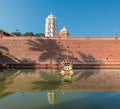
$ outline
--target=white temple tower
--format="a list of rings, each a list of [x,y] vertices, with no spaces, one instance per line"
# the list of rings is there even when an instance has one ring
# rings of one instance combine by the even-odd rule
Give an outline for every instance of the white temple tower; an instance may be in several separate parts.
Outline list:
[[[54,37],[58,35],[58,30],[57,19],[52,13],[46,18],[45,31],[45,37]]]

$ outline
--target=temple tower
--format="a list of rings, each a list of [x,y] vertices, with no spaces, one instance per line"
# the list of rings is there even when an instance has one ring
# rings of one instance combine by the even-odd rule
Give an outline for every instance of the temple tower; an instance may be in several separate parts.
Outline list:
[[[54,37],[58,35],[58,30],[57,19],[52,13],[46,18],[45,31],[45,37]]]

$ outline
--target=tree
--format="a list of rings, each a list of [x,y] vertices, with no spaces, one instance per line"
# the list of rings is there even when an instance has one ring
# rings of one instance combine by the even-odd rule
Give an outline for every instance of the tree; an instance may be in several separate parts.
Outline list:
[[[24,36],[34,36],[34,33],[30,32],[27,32],[22,35]]]
[[[26,32],[22,34],[21,31],[20,33],[18,29],[17,28],[15,32],[13,32],[11,33],[17,36],[45,36],[45,34],[43,33],[35,33],[35,34],[32,32]]]
[[[16,31],[11,33],[18,36],[20,36],[22,35],[21,32],[19,32],[19,29],[16,29]]]
[[[21,32],[13,32],[11,33],[17,36],[22,36]]]
[[[35,36],[45,36],[45,34],[43,33],[36,33]]]

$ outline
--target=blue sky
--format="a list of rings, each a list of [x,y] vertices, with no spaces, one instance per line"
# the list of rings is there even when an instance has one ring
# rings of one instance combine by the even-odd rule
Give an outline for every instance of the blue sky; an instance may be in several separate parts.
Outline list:
[[[45,19],[51,12],[51,10],[56,17],[57,17],[58,21],[58,29],[60,30],[65,25],[70,32],[71,36],[113,36],[117,34],[120,35],[120,0],[0,0],[0,29],[3,29],[9,32],[12,32],[19,28],[19,31],[23,33],[26,32],[31,32],[35,33],[42,32],[44,33],[45,23]]]

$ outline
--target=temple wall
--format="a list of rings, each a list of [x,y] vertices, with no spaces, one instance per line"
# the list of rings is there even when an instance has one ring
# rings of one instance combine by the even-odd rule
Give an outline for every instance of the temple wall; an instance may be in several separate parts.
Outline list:
[[[27,64],[56,64],[60,63],[65,59],[66,59],[68,55],[68,58],[72,60],[74,64],[120,64],[120,38],[118,37],[74,37],[67,39],[53,38],[49,38],[29,37],[5,37],[3,36],[0,40],[0,49],[1,53],[0,60],[0,64],[12,64],[16,63]],[[68,49],[68,54],[67,52]]]

